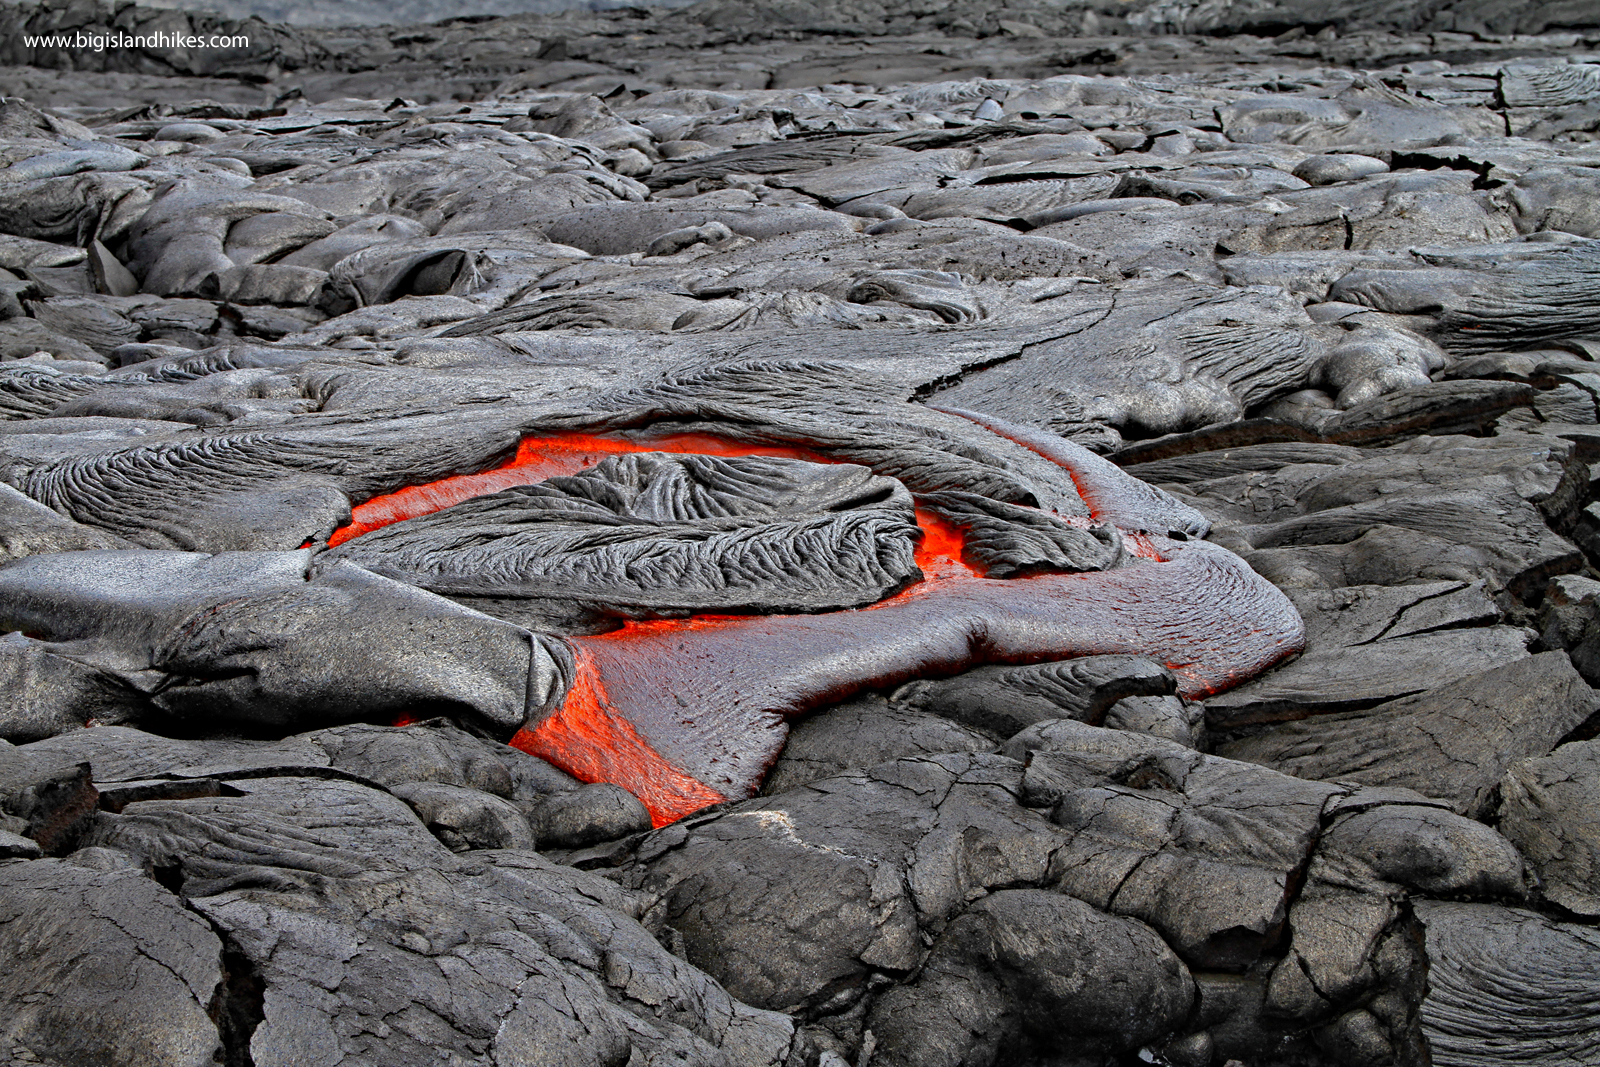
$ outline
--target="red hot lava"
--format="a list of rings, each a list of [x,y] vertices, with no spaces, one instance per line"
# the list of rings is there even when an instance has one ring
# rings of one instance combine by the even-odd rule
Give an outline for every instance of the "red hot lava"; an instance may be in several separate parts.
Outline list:
[[[825,458],[791,447],[746,445],[706,434],[678,434],[659,437],[646,444],[610,437],[572,432],[523,439],[513,457],[499,467],[481,473],[456,476],[378,496],[352,509],[352,522],[336,531],[329,540],[330,547],[390,524],[434,512],[472,498],[497,492],[513,486],[535,484],[553,477],[571,475],[615,455],[657,451],[722,456],[764,456],[831,462]]]
[[[516,734],[510,743],[582,779],[618,783],[643,800],[659,827],[709,805],[751,794],[783,746],[787,719],[869,688],[879,688],[925,674],[954,674],[983,662],[1026,662],[1119,652],[1152,655],[1167,662],[1179,677],[1181,693],[1195,698],[1232,686],[1298,649],[1304,633],[1291,605],[1233,556],[1207,545],[1180,545],[1123,531],[1126,547],[1151,562],[1110,572],[1040,575],[1006,581],[988,580],[961,559],[965,537],[958,526],[919,508],[921,582],[868,608],[806,616],[714,616],[627,623],[609,634],[568,638],[576,659],[575,679],[560,708]],[[836,463],[805,449],[744,444],[705,434],[679,434],[642,441],[568,433],[524,440],[512,460],[490,472],[454,477],[376,498],[355,508],[352,523],[334,533],[331,544],[486,493],[573,473],[620,453],[661,451],[729,456],[759,455]]]

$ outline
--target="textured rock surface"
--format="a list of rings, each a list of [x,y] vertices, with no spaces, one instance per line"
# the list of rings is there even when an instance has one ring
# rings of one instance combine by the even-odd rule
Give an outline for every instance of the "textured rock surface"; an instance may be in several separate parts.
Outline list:
[[[219,15],[82,0],[0,4],[0,420],[0,1061],[54,1065],[495,1065],[1391,1067],[1594,1064],[1600,666],[1600,111],[1600,21],[1588,3],[1493,0],[1134,0],[701,2],[516,15],[530,0],[290,3],[218,0]],[[204,47],[50,42],[109,33],[249,37]]]
[[[791,731],[783,751],[764,784],[763,793],[778,794],[851,769],[862,769],[904,757],[968,751],[985,753],[998,747],[988,736],[939,715],[866,697],[806,717]]]
[[[879,1042],[877,1054],[888,1064],[957,1064],[977,1057],[1019,1055],[1019,1048],[1063,1048],[1076,1054],[1133,1049],[1174,1028],[1189,1014],[1195,991],[1185,967],[1153,931],[1134,920],[1109,917],[1072,898],[1037,890],[1002,890],[984,898],[943,930],[917,980],[895,989],[875,1005],[868,1023]],[[1124,995],[1124,989],[1138,989],[1135,999]]]
[[[1400,698],[1369,709],[1279,725],[1219,748],[1231,758],[1246,759],[1310,778],[1345,779],[1376,785],[1399,785],[1449,800],[1459,812],[1481,818],[1492,809],[1493,793],[1506,769],[1535,752],[1547,752],[1590,717],[1600,702],[1579,676],[1564,653],[1548,652],[1465,678],[1422,695]]]
[[[1311,855],[1328,801],[1339,792],[1334,785],[1300,780],[1199,754],[1169,741],[1089,728],[1064,720],[1035,727],[1012,739],[1004,751],[1028,760],[1023,786],[1028,803],[1050,809],[1050,820],[1068,832],[1068,845],[1051,859],[1063,890],[1115,913],[1134,916],[1154,925],[1192,967],[1214,970],[1246,969],[1279,934],[1294,884]]]
[[[388,1062],[431,1062],[444,1050],[490,1063],[522,1063],[543,1054],[551,1062],[673,1055],[698,1063],[780,1062],[789,1045],[790,1021],[739,1006],[704,976],[668,954],[627,916],[628,903],[613,886],[525,852],[482,852],[472,861],[455,861],[398,799],[353,783],[260,777],[241,787],[233,799],[141,802],[102,819],[95,836],[101,847],[123,850],[158,869],[173,868],[185,901],[229,938],[266,988],[249,1048],[256,1063],[290,1064],[314,1055],[337,1062],[380,1046]]]
[[[1418,907],[1418,916],[1426,928],[1431,990],[1423,1005],[1424,1023],[1437,1063],[1454,1064],[1588,1062],[1595,1054],[1593,966],[1599,945],[1593,928],[1557,922],[1525,910],[1473,904],[1427,903]],[[1539,1020],[1536,1029],[1523,1026],[1531,1014]]]
[[[1512,765],[1501,787],[1499,827],[1514,841],[1540,876],[1543,896],[1571,912],[1590,919],[1600,912],[1600,820],[1596,820],[1598,744],[1588,741],[1564,745],[1545,757],[1524,760]]]
[[[123,855],[124,865],[101,869],[67,860],[44,859],[0,867],[0,910],[7,967],[4,981],[5,1049],[14,1060],[28,1058],[88,1064],[212,1064],[224,1049],[211,1010],[226,990],[222,943],[208,924]]]
[[[614,458],[574,476],[510,489],[375,531],[338,550],[340,555],[381,573],[442,593],[592,601],[612,611],[629,610],[645,615],[721,611],[778,614],[862,606],[898,591],[917,577],[913,554],[917,534],[912,501],[901,485],[857,467],[752,458],[743,460],[647,454]]]

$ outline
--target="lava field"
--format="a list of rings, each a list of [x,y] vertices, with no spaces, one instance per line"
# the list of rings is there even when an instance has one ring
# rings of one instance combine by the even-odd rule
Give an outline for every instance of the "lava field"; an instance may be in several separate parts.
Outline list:
[[[1026,0],[998,6],[963,0],[705,0],[688,7],[465,17],[407,0],[391,25],[298,25],[84,0],[0,4],[0,777],[0,1065],[128,1067],[1600,1067],[1600,446],[1600,9],[1586,0]],[[81,49],[40,34],[229,34],[236,47]]]

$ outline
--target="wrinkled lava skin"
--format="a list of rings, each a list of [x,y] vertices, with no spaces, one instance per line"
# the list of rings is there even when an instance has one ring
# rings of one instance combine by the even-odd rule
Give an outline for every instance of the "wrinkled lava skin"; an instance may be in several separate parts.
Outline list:
[[[1186,697],[1200,698],[1236,685],[1303,648],[1303,624],[1288,599],[1227,550],[1201,541],[1180,541],[1149,533],[1156,490],[1143,494],[1103,460],[1060,450],[1048,435],[952,409],[1068,468],[1095,521],[1114,523],[1134,561],[1114,570],[993,580],[960,560],[961,530],[919,508],[921,583],[867,608],[811,615],[723,616],[627,623],[611,633],[568,639],[576,666],[562,705],[517,733],[511,743],[586,781],[615,782],[641,798],[659,827],[712,804],[751,795],[784,745],[788,719],[859,693],[921,676],[954,674],[984,663],[1027,663],[1098,654],[1143,654],[1168,664]],[[702,434],[682,434],[642,441],[573,433],[524,440],[513,460],[497,470],[452,478],[371,500],[354,509],[352,522],[329,539],[334,546],[368,531],[490,492],[568,473],[623,452],[672,451],[720,455],[765,455],[828,462],[804,449],[744,444]]]

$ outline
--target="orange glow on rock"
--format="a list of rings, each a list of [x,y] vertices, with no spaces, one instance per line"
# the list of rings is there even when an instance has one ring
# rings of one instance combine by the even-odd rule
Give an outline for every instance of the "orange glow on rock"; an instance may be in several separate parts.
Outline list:
[[[643,450],[630,447],[627,442],[585,434],[564,434],[523,440],[513,458],[489,471],[451,477],[372,498],[352,509],[352,522],[339,529],[328,539],[331,548],[372,530],[415,517],[430,514],[466,500],[519,485],[534,484],[556,476],[575,473],[612,455]]]
[[[1158,551],[1149,535],[1142,533],[1126,531],[1120,531],[1125,548],[1133,555],[1156,562],[1165,562],[1166,558]]]
[[[735,457],[756,455],[824,462],[836,462],[806,450],[783,446],[747,444],[700,433],[663,435],[644,442],[584,433],[571,432],[524,438],[514,456],[496,468],[478,473],[454,476],[375,497],[353,508],[351,522],[335,531],[328,541],[331,548],[371,531],[404,520],[430,514],[469,499],[578,472],[615,455],[659,451]]]
[[[598,667],[578,645],[576,677],[560,709],[532,728],[521,729],[509,743],[587,782],[611,782],[629,790],[647,806],[655,826],[664,826],[706,806],[729,799],[667,761],[609,701]],[[657,451],[733,457],[754,455],[829,463],[838,461],[803,448],[738,442],[704,433],[662,435],[638,440],[579,433],[524,438],[512,459],[489,471],[452,477],[373,498],[353,509],[352,522],[336,531],[328,541],[334,547],[375,529],[440,510],[472,498],[581,471],[614,455]],[[929,584],[952,578],[980,578],[980,571],[963,561],[964,533],[959,527],[928,509],[917,508],[915,517],[923,536],[914,556],[925,580],[883,603],[899,603]],[[593,636],[588,641],[629,642],[650,636],[747,626],[761,620],[746,616],[704,614],[684,619],[628,621],[615,631]],[[417,718],[402,714],[393,721],[395,727],[410,725]]]
[[[930,509],[915,509],[922,537],[914,556],[924,578],[894,595],[857,610],[793,616],[701,615],[686,618],[627,621],[611,632],[567,639],[576,658],[574,680],[559,710],[517,732],[509,743],[587,782],[613,782],[640,798],[658,828],[752,789],[748,770],[736,773],[726,794],[701,780],[732,753],[771,761],[782,744],[782,722],[868,685],[885,685],[924,673],[952,673],[982,662],[1026,662],[1071,655],[1162,652],[1180,678],[1180,691],[1195,697],[1239,682],[1261,664],[1219,675],[1222,649],[1190,638],[1180,595],[1188,582],[1216,582],[1204,567],[1186,577],[1202,556],[1169,570],[1167,541],[1121,529],[1126,550],[1158,565],[1108,574],[1044,574],[997,582],[963,560],[965,532]],[[330,537],[330,546],[393,523],[431,513],[475,497],[580,471],[615,455],[656,451],[722,456],[764,456],[830,463],[840,461],[802,448],[744,443],[703,433],[626,437],[561,433],[523,439],[513,457],[494,470],[459,476],[377,497],[353,509],[353,521]],[[762,653],[765,646],[778,647],[813,675],[813,689],[793,692],[780,667]],[[898,645],[907,629],[927,634],[927,650],[903,653]],[[1272,648],[1247,650],[1256,659],[1282,658],[1294,642],[1268,641]],[[1061,516],[1065,522],[1085,528],[1099,524],[1093,516]],[[969,617],[987,620],[970,631],[961,620]],[[1151,611],[1154,603],[1175,605],[1176,612]],[[1043,644],[1038,634],[1060,633]]]
[[[651,813],[653,825],[659,828],[707,806],[728,799],[677,768],[660,755],[610,703],[597,668],[579,650],[574,681],[560,709],[533,728],[519,730],[509,743],[514,747],[538,757],[584,781],[615,783],[637,796]]]
[[[923,533],[923,539],[915,553],[916,562],[929,578],[942,577],[941,572],[950,570],[952,563],[968,576],[977,576],[979,571],[962,560],[966,537],[961,529],[946,519],[929,510],[916,508],[916,520]]]
[[[655,451],[732,457],[759,456],[832,464],[838,461],[802,448],[738,442],[703,433],[670,434],[639,441],[582,433],[563,433],[523,439],[515,455],[500,467],[481,473],[455,476],[375,497],[353,508],[351,522],[335,531],[328,540],[333,548],[361,535],[392,524],[445,509],[463,501],[516,486],[535,484],[553,477],[574,474],[612,456]],[[915,515],[924,537],[916,552],[916,561],[929,577],[937,577],[953,565],[968,576],[980,573],[962,560],[964,535],[958,527],[934,513],[918,507]]]

